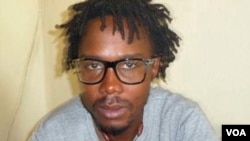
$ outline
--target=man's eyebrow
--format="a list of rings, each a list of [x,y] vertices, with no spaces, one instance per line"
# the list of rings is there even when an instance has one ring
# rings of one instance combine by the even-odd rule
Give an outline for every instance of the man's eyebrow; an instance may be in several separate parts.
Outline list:
[[[81,54],[81,56],[80,54],[78,58],[90,58],[94,59],[98,59],[102,58],[97,56],[91,55]]]
[[[138,53],[137,54],[133,54],[127,55],[129,54],[125,55],[119,56],[119,59],[126,59],[129,58],[127,59],[132,58],[145,58],[146,56],[141,55],[143,54]]]
[[[140,53],[135,53],[137,54],[129,54],[118,56],[117,56],[116,60],[126,59],[141,58],[147,58],[152,56],[144,56]],[[100,56],[96,55],[92,55],[82,54],[78,56],[80,57],[78,58],[88,58],[102,60],[107,60],[107,58],[105,57]]]

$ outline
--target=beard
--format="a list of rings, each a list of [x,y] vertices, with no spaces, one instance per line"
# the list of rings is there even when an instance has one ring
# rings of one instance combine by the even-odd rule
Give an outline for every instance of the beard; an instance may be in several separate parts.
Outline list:
[[[128,124],[124,126],[121,127],[109,126],[102,125],[100,124],[95,120],[95,124],[96,124],[100,131],[105,132],[103,133],[108,134],[113,136],[117,136],[123,134],[126,130],[127,132],[127,130],[130,126],[130,124]]]
[[[87,106],[88,104],[84,103],[87,101],[83,95],[81,99],[83,104],[83,105],[88,111],[91,115],[94,123],[99,130],[100,131],[104,133],[109,135],[116,136],[120,135],[129,130],[129,128],[135,123],[133,122],[137,122],[137,120],[141,120],[141,114],[143,114],[143,109],[142,107],[141,111],[131,114],[128,116],[127,121],[123,122],[124,123],[119,125],[113,124],[107,124],[107,123],[100,120],[98,113],[96,116],[96,110],[100,105],[105,104],[110,104],[117,103],[123,105],[124,105],[130,109],[131,111],[134,109],[134,105],[129,101],[116,96],[112,97],[109,97],[107,96],[97,100],[91,105],[93,106]]]
[[[92,118],[93,118],[95,123],[99,129],[101,131],[106,134],[108,134],[114,136],[120,135],[124,133],[132,124],[134,120],[135,117],[131,116],[126,120],[128,121],[124,123],[126,124],[120,125],[108,125],[104,123],[102,123],[92,114]],[[118,103],[124,105],[125,105],[131,110],[133,109],[133,105],[128,101],[115,96],[116,97],[103,97],[103,98],[96,101],[93,105],[94,109],[100,105],[104,103],[106,104],[109,103],[109,104],[114,103]]]

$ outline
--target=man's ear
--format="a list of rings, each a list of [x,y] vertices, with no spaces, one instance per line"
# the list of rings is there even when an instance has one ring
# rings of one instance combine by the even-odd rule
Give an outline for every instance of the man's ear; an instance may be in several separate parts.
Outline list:
[[[154,58],[154,63],[152,66],[151,81],[152,80],[156,77],[157,73],[158,74],[160,63],[160,58],[158,57],[156,58]]]

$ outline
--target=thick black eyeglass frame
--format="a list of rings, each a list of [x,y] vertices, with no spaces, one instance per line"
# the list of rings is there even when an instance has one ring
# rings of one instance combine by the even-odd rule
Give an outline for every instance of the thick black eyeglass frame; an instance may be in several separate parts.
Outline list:
[[[86,58],[82,57],[84,58],[79,58],[72,60],[72,65],[77,68],[78,68],[78,66],[80,62],[80,61],[85,60],[89,60],[98,61],[103,63],[105,68],[104,73],[102,77],[99,81],[93,83],[85,82],[81,80],[80,79],[79,74],[77,71],[78,78],[81,83],[89,85],[92,85],[100,83],[105,78],[108,68],[112,68],[114,70],[115,74],[119,81],[120,81],[125,84],[132,85],[138,84],[142,83],[145,79],[147,72],[149,64],[150,65],[154,64],[155,61],[153,60],[157,57],[145,58],[146,59],[138,58],[128,58],[115,61],[112,62],[106,61],[101,60],[92,58]],[[144,76],[142,80],[138,82],[132,83],[125,82],[121,80],[117,73],[116,67],[118,63],[122,62],[123,61],[128,61],[130,60],[134,60],[143,61],[145,65],[145,67]]]

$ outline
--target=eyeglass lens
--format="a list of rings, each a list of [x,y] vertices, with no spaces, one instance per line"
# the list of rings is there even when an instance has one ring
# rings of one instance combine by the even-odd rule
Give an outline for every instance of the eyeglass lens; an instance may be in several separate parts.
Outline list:
[[[141,60],[126,60],[122,61],[116,62],[115,67],[115,72],[119,80],[126,83],[136,83],[141,81],[144,79],[146,71],[146,64]],[[77,69],[78,76],[81,82],[86,83],[96,83],[102,80],[105,76],[106,71],[107,69],[107,65],[103,62],[95,60],[81,60],[78,65],[78,71]]]

